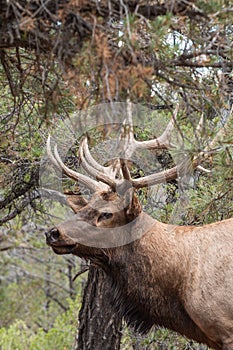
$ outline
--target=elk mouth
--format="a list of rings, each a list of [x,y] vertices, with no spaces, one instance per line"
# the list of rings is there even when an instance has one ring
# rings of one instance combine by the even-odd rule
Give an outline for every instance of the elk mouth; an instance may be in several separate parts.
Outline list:
[[[55,244],[50,244],[52,243],[48,244],[53,250],[56,254],[61,254],[59,255],[66,254],[72,254],[72,253],[76,247],[76,244],[57,244],[59,243]]]

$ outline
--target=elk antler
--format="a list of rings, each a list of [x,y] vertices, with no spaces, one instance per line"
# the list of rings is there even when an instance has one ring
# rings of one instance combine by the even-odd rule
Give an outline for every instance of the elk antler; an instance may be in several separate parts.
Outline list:
[[[175,179],[179,176],[181,176],[187,172],[187,168],[189,165],[186,159],[178,165],[173,167],[170,169],[136,179],[132,179],[125,159],[122,159],[121,162],[122,171],[125,179],[131,182],[132,186],[136,188],[140,188],[157,184]],[[129,130],[128,143],[131,143],[129,148],[131,153],[137,149],[170,149],[175,147],[171,142],[171,134],[175,124],[178,112],[179,106],[178,104],[173,115],[164,132],[161,136],[155,139],[147,141],[139,141],[135,140],[132,127],[132,122],[131,111],[132,110],[128,109],[128,114]],[[216,149],[211,149],[216,142],[226,131],[226,125],[222,131],[222,128],[213,141],[202,151],[198,155],[194,157],[191,163],[193,169],[198,169],[201,171],[209,173],[210,171],[201,166],[200,164],[203,160],[209,158],[210,154],[216,153]],[[203,122],[203,115],[202,115],[196,131],[199,135]],[[127,142],[124,144],[127,145]]]
[[[175,147],[171,142],[171,136],[177,117],[179,106],[178,104],[171,119],[162,135],[152,140],[144,141],[137,141],[134,136],[132,117],[131,105],[129,102],[127,112],[127,121],[124,122],[123,129],[120,136],[119,145],[121,148],[121,155],[119,158],[114,160],[115,163],[109,166],[104,166],[98,163],[92,156],[88,147],[87,137],[84,138],[80,144],[79,153],[82,165],[89,175],[94,176],[98,181],[68,168],[62,161],[57,150],[57,146],[54,147],[54,155],[51,150],[50,137],[48,137],[47,146],[47,153],[52,162],[57,168],[62,169],[67,176],[82,183],[93,191],[102,190],[107,190],[111,189],[116,192],[116,187],[126,180],[129,181],[134,188],[140,188],[157,184],[175,179],[186,172],[188,164],[186,159],[176,166],[175,166],[170,169],[136,179],[132,179],[130,172],[127,165],[127,161],[137,149],[170,149]],[[206,158],[206,153],[211,154],[214,152],[206,148],[195,157],[192,162],[192,167],[205,171],[208,171],[200,166],[201,161]],[[197,128],[200,129],[200,124]]]

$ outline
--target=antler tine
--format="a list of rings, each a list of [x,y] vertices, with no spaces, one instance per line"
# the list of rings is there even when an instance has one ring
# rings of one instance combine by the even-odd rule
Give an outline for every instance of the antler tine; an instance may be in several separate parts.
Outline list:
[[[145,141],[139,141],[135,140],[135,145],[137,149],[165,149],[174,148],[174,145],[171,144],[171,134],[174,128],[176,121],[179,108],[179,104],[178,103],[171,119],[162,135],[157,138],[151,140]]]
[[[153,174],[137,179],[132,179],[131,177],[131,182],[133,187],[138,189],[141,188],[158,184],[162,183],[176,179],[186,173],[187,169],[187,161],[185,161],[180,164],[171,168],[171,169],[166,170]],[[192,163],[192,166],[197,167],[198,165]]]
[[[84,146],[85,138],[84,138],[81,143],[79,149],[79,154],[82,164],[83,168],[92,176],[95,176],[97,180],[98,180],[108,185],[111,189],[115,191],[116,189],[116,181],[109,176],[110,175],[105,174],[91,165],[90,165],[86,159],[86,156]],[[97,166],[100,167],[101,167],[101,165]]]
[[[112,160],[111,164],[107,167],[111,177],[115,179],[116,179],[116,181],[118,180],[117,176],[119,176],[119,179],[122,179],[123,177],[121,169],[120,159],[118,158],[116,158]]]
[[[174,128],[174,126],[176,122],[177,116],[179,109],[179,105],[178,103],[171,119],[162,135],[157,138],[151,140],[145,141],[138,141],[135,139],[133,131],[132,114],[130,107],[128,107],[127,112],[127,123],[128,121],[129,126],[129,130],[127,134],[128,136],[127,142],[125,142],[125,146],[127,146],[125,151],[125,155],[126,154],[130,153],[130,155],[137,149],[165,149],[174,148],[175,146],[171,144],[171,134]],[[124,121],[124,126],[126,122],[126,121]]]
[[[114,167],[112,164],[108,166],[103,166],[96,161],[92,156],[89,149],[88,143],[88,139],[86,136],[83,141],[83,148],[85,156],[86,161],[94,168],[102,173],[106,174],[108,176],[112,179],[114,180],[116,176],[116,174],[118,170],[116,169],[114,169]]]
[[[47,154],[53,165],[59,169],[60,169],[60,167],[53,154],[51,148],[51,137],[49,133],[47,140],[46,146]]]
[[[123,176],[124,179],[127,180],[132,183],[133,180],[132,180],[129,169],[128,168],[127,164],[125,159],[120,159],[121,168]]]
[[[200,165],[199,164],[196,168],[201,171],[208,173],[211,173],[211,170],[207,169]]]
[[[68,168],[62,161],[59,154],[57,149],[57,145],[55,145],[54,150],[54,156],[51,149],[51,138],[49,134],[47,141],[47,153],[49,157],[52,162],[59,170],[63,170],[64,173],[69,177],[76,181],[79,181],[84,185],[90,189],[90,190],[95,191],[103,189],[103,185],[94,180],[84,175],[74,171],[73,170]]]
[[[109,173],[109,167],[107,167],[103,166],[96,161],[92,156],[89,150],[88,144],[88,140],[86,136],[83,140],[82,145],[83,145],[83,149],[85,156],[86,161],[95,169],[105,174],[111,175]]]
[[[121,155],[119,159],[118,166],[119,171],[122,177],[126,179],[126,178],[129,174],[129,170],[128,170],[126,162],[122,160],[125,159],[130,159],[136,148],[135,146],[136,142],[134,135],[133,126],[132,109],[132,105],[129,101],[127,104],[127,117],[123,122],[121,127],[121,131],[118,139],[118,143],[120,150]]]
[[[119,143],[121,148],[122,157],[124,157],[128,159],[130,158],[136,149],[136,142],[134,135],[132,122],[124,120],[121,133],[119,139]],[[129,124],[126,124],[126,122],[129,122]]]
[[[54,153],[56,160],[61,168],[67,176],[71,178],[76,181],[79,181],[89,188],[94,191],[106,189],[104,185],[90,178],[85,175],[72,170],[72,169],[69,168],[63,163],[57,150],[57,145],[55,145],[54,149]]]
[[[125,179],[126,180],[131,181],[131,176],[126,161],[126,159],[130,159],[135,150],[135,141],[133,129],[132,111],[132,107],[131,103],[127,103],[127,119],[124,120],[122,125],[121,127],[121,131],[118,140],[118,144],[120,148],[120,151],[121,155],[116,164],[116,173],[118,172],[121,178],[121,180]]]
[[[129,103],[127,105],[127,121],[129,125],[128,140],[130,142],[134,142],[135,138],[134,139],[133,124],[132,109],[132,105],[133,104]]]

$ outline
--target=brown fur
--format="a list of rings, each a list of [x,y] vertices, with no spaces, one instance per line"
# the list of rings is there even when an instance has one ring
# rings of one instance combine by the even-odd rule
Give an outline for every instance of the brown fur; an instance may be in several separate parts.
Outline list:
[[[140,332],[146,332],[154,325],[166,327],[199,342],[204,343],[217,350],[233,350],[233,219],[199,227],[181,227],[164,224],[154,220],[141,210],[140,204],[136,196],[129,190],[123,197],[111,192],[96,193],[88,204],[83,203],[83,207],[78,209],[73,221],[63,223],[51,231],[47,233],[47,242],[57,254],[71,253],[90,260],[94,264],[102,268],[111,276],[113,301],[117,309],[130,325]],[[138,239],[116,248],[88,246],[82,243],[82,234],[87,224],[96,229],[101,238],[106,237],[106,227],[109,236],[113,235],[111,228],[121,227],[124,233],[124,225],[130,222],[130,234]],[[102,221],[98,219],[102,212],[112,212],[112,217]],[[85,229],[89,238],[93,235],[97,235],[93,229]],[[137,236],[142,227],[144,234]]]

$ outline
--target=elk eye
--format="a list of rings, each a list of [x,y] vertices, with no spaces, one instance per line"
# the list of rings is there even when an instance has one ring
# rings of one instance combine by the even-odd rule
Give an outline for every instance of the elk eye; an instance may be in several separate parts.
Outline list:
[[[112,218],[113,214],[109,212],[103,212],[103,214],[102,212],[98,218],[98,222]]]

